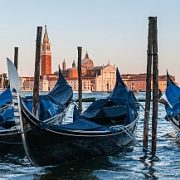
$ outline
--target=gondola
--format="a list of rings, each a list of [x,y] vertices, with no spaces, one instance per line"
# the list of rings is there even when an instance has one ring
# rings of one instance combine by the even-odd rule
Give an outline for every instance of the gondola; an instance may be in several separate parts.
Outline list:
[[[23,101],[20,100],[18,92],[19,92],[16,81],[19,79],[11,80],[12,84],[14,82],[14,88],[17,93],[21,130],[21,135],[24,148],[27,156],[31,163],[38,166],[59,165],[65,163],[87,159],[99,156],[107,156],[116,153],[133,141],[133,136],[136,131],[138,118],[138,111],[135,104],[136,100],[134,94],[127,89],[121,78],[119,73],[117,72],[117,76],[115,88],[107,99],[95,101],[83,114],[79,114],[75,106],[72,123],[57,125],[48,124],[32,114],[26,107]],[[9,67],[15,71],[15,68]]]
[[[165,118],[169,121],[174,129],[176,134],[177,134],[177,137],[180,137],[180,87],[179,87],[173,82],[168,73],[167,74],[167,86],[164,95],[162,96],[165,101],[166,116]]]
[[[72,87],[70,86],[64,78],[61,72],[60,67],[59,70],[59,76],[57,81],[53,89],[48,93],[44,95],[40,95],[39,97],[38,108],[38,116],[42,118],[40,119],[48,124],[50,123],[57,124],[61,122],[58,122],[62,119],[68,107],[71,102],[73,95]],[[6,98],[1,98],[4,100],[0,102],[4,108],[3,110],[2,108],[1,115],[3,115],[4,120],[2,122],[0,126],[0,152],[7,152],[7,149],[12,149],[16,148],[14,146],[21,144],[20,129],[18,123],[19,119],[13,115],[17,112],[14,111],[16,111],[12,105],[13,103],[13,97],[10,88],[9,88],[3,92],[2,97],[8,97]],[[28,96],[24,97],[22,95],[21,99],[23,102],[25,107],[31,112],[32,112],[33,106],[33,100],[32,96]],[[4,113],[9,114],[8,118],[5,118]],[[7,106],[8,102],[10,102],[9,105],[8,104]]]

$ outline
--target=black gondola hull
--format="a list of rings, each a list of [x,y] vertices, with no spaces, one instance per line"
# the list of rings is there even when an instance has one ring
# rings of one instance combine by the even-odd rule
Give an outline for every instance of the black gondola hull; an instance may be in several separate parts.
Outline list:
[[[7,132],[2,133],[1,131],[0,138],[0,155],[9,153],[18,154],[24,154],[24,151],[21,139],[21,135],[18,130],[9,130],[8,132]]]
[[[121,129],[118,130],[113,133],[107,132],[108,133],[88,132],[80,132],[78,131],[68,132],[62,129],[62,131],[55,131],[49,128],[41,127],[37,126],[36,118],[34,118],[27,112],[23,110],[22,115],[25,130],[25,134],[26,144],[30,158],[35,165],[42,166],[62,164],[68,162],[84,160],[99,156],[103,156],[110,155],[119,151],[133,140],[126,132]],[[131,133],[135,133],[137,123],[135,120],[128,129]]]

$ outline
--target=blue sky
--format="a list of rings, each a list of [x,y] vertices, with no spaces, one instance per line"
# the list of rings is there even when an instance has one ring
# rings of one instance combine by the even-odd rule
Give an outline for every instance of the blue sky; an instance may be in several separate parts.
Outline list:
[[[90,58],[94,60],[95,65],[107,64],[109,62],[119,67],[121,73],[141,73],[146,72],[147,55],[146,54],[147,49],[148,19],[149,16],[158,16],[158,35],[159,57],[159,74],[165,74],[168,68],[170,74],[174,74],[177,80],[180,84],[180,1],[178,0],[91,0],[13,0],[0,0],[0,73],[7,71],[6,64],[6,57],[13,59],[15,46],[19,46],[19,71],[20,75],[33,75],[35,56],[35,48],[36,32],[37,26],[42,26],[47,25],[49,37],[51,42],[52,58],[52,65],[53,71],[57,70],[58,64],[61,63],[65,57],[68,66],[71,66],[73,59],[77,59],[77,46],[83,46],[83,57],[87,49]]]

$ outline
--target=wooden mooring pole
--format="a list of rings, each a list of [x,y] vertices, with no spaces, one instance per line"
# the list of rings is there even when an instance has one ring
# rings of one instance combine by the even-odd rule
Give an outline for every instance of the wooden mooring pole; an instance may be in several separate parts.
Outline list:
[[[157,132],[157,128],[158,112],[158,50],[157,33],[157,17],[150,17],[152,22],[153,40],[153,105],[152,122],[152,153],[152,157],[154,157],[156,153]]]
[[[82,47],[77,47],[78,51],[78,94],[79,106],[78,111],[81,112],[82,110],[82,75],[81,66],[82,52]]]
[[[151,89],[153,89],[153,103],[152,122],[152,146],[151,150],[152,154],[152,157],[154,157],[156,153],[156,149],[157,129],[158,109],[158,52],[157,33],[157,17],[149,17],[149,25],[148,42],[147,61],[147,67],[146,86],[146,98],[145,111],[144,126],[143,145],[144,149],[142,150],[146,151],[148,148],[148,141],[149,123],[150,109],[151,93]],[[151,88],[151,78],[152,60],[153,62],[153,88]]]
[[[14,47],[14,65],[18,71],[18,47]]]
[[[145,108],[144,121],[144,125],[143,142],[143,151],[147,151],[145,150],[148,149],[148,143],[149,127],[149,122],[150,110],[151,94],[151,78],[152,56],[153,51],[152,44],[152,23],[149,19],[148,37],[148,42],[147,59],[147,64],[146,81],[146,99]]]
[[[34,80],[33,95],[33,113],[36,117],[37,113],[38,106],[39,92],[39,88],[40,72],[40,57],[41,47],[42,31],[42,27],[37,27],[37,32],[36,43],[36,47],[35,62]]]

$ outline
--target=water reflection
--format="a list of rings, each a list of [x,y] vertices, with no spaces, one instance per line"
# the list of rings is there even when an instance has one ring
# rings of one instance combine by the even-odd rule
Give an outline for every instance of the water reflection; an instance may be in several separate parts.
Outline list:
[[[97,177],[92,173],[96,170],[105,169],[110,169],[113,165],[108,159],[108,157],[100,157],[98,158],[85,161],[77,162],[60,166],[56,167],[46,168],[47,173],[40,176],[39,179],[43,180],[48,179],[58,179],[56,178],[63,179],[88,179],[97,179]]]

